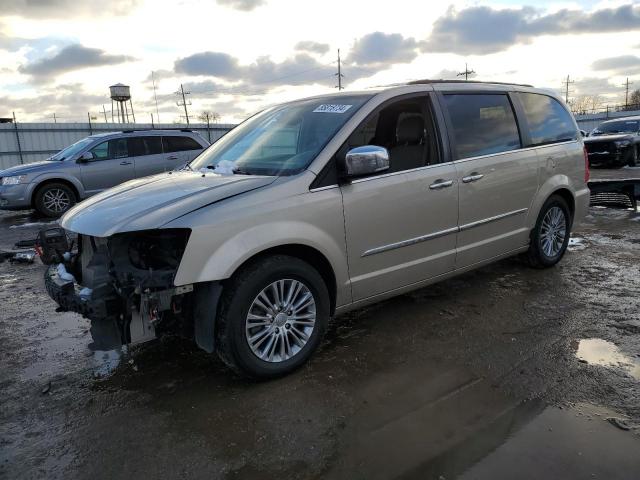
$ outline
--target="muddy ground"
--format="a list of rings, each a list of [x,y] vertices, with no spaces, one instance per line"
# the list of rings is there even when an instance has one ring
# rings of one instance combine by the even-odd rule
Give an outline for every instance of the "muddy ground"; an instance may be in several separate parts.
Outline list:
[[[116,354],[89,352],[88,321],[73,313],[58,313],[42,287],[43,265],[0,265],[0,478],[260,478],[520,478],[575,478],[638,479],[640,474],[640,214],[629,211],[593,208],[584,225],[577,227],[570,251],[556,269],[532,271],[517,257],[336,319],[320,350],[306,367],[283,379],[255,384],[233,376],[216,358],[197,350],[188,342],[172,338],[146,345],[126,354],[113,373],[100,377],[118,362]],[[0,213],[0,248],[10,248],[16,240],[34,237],[40,220],[25,213]]]

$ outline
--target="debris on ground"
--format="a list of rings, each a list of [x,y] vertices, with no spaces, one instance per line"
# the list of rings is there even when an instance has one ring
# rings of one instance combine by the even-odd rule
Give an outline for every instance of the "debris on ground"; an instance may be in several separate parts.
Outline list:
[[[615,417],[610,417],[606,418],[606,420],[613,425],[622,430],[626,431],[631,430],[631,426],[628,424],[627,420],[621,418]]]

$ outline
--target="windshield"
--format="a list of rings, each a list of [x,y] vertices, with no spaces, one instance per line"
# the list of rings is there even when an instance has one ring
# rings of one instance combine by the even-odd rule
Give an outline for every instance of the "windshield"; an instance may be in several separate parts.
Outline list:
[[[62,161],[74,156],[77,154],[94,141],[94,139],[90,138],[85,138],[67,147],[59,152],[48,158],[49,161]]]
[[[346,96],[341,95],[299,101],[271,108],[247,120],[219,140],[189,164],[189,168],[196,170],[203,169],[214,169],[220,173],[234,173],[264,175],[291,175],[304,170],[333,136],[372,95],[360,95]]]
[[[640,120],[621,120],[619,121],[611,122],[607,122],[600,125],[593,131],[593,134],[625,133],[634,133],[640,131]]]

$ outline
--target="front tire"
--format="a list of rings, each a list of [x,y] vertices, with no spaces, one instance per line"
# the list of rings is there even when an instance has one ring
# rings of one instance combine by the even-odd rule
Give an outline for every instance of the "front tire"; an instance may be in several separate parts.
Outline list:
[[[535,226],[531,233],[531,240],[528,252],[528,260],[532,267],[539,268],[548,268],[554,266],[565,254],[569,241],[572,223],[572,219],[571,212],[565,200],[561,197],[557,195],[553,195],[546,201],[541,209]]]
[[[75,193],[69,186],[63,183],[48,183],[38,189],[35,196],[35,209],[40,213],[45,216],[53,218],[59,217],[72,207],[77,201]]]
[[[264,379],[281,376],[294,370],[306,362],[321,342],[330,316],[330,304],[328,290],[321,276],[312,266],[297,258],[284,255],[274,255],[254,262],[234,275],[225,287],[217,321],[217,352],[221,359],[232,369],[245,376]]]

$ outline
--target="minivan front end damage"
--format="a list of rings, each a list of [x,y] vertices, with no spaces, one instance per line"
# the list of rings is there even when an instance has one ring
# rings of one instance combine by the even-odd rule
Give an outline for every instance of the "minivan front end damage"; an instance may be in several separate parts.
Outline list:
[[[164,334],[171,333],[193,338],[204,350],[213,351],[213,325],[217,302],[221,288],[219,284],[174,286],[174,279],[191,233],[189,229],[157,229],[151,230],[121,233],[106,238],[78,235],[78,251],[66,256],[64,263],[50,266],[45,275],[45,285],[49,294],[59,305],[61,310],[78,312],[91,320],[91,333],[94,341],[92,348],[96,350],[109,350],[125,344],[135,344],[145,342]],[[201,317],[194,323],[194,313]]]

